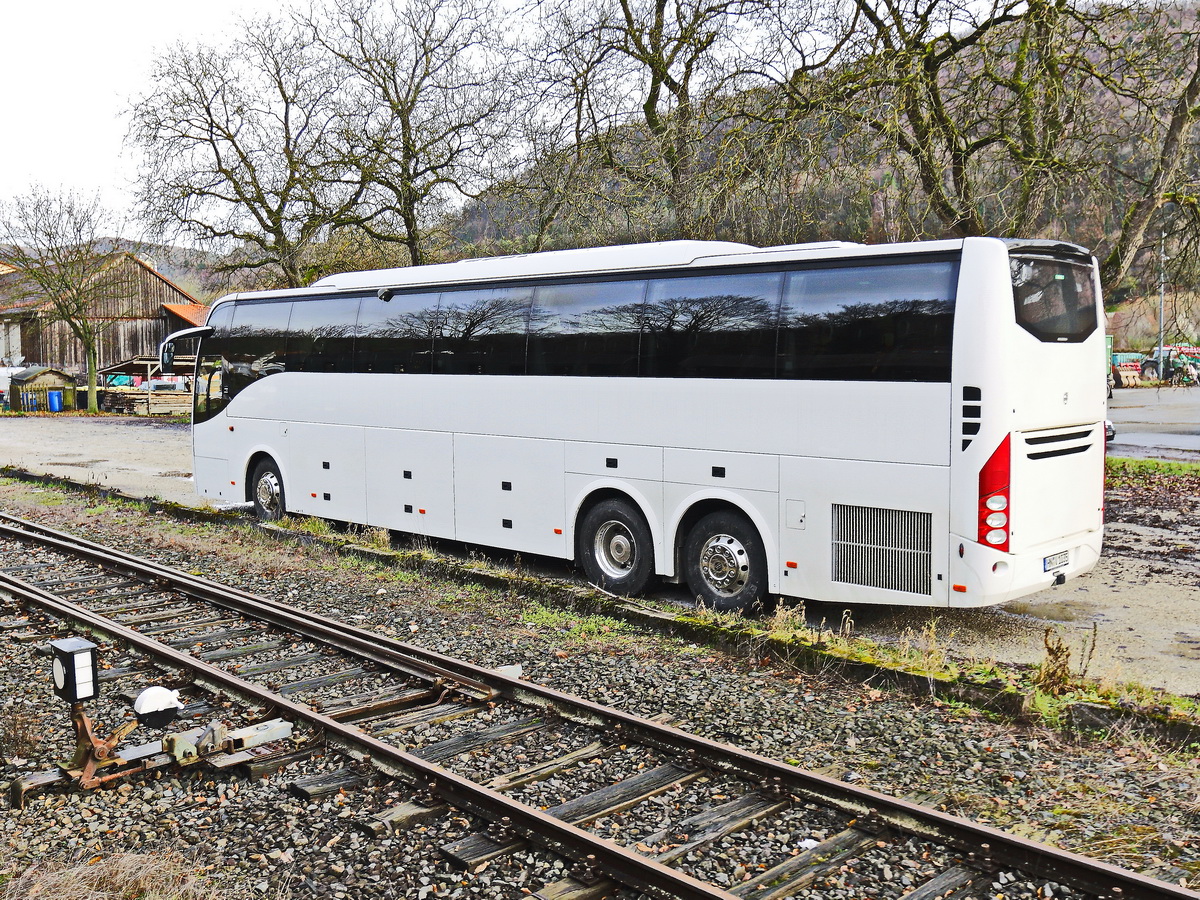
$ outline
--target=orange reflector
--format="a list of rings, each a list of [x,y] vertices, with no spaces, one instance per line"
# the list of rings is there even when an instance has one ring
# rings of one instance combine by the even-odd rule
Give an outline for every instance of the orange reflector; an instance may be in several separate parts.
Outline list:
[[[234,426],[228,426],[228,430],[231,432],[235,431],[234,430]]]
[[[315,492],[310,494],[312,498],[316,498],[317,496],[317,494]]]
[[[236,483],[235,481],[231,481],[230,484],[232,485],[236,485]]]
[[[785,564],[787,568],[794,569],[798,568],[797,562],[793,561],[787,561]]]
[[[560,528],[555,528],[553,532],[557,535],[562,535],[564,531]]]
[[[967,587],[964,585],[957,584],[952,586],[955,592],[960,592],[964,593],[967,592]]]
[[[424,509],[420,509],[418,510],[419,514],[424,515],[426,512],[426,510]]]

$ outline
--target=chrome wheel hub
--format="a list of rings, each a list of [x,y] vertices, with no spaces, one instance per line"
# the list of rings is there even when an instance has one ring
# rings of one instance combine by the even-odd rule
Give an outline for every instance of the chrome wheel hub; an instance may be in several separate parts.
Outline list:
[[[735,538],[727,534],[717,534],[708,539],[701,551],[699,559],[699,566],[702,577],[715,592],[723,596],[732,596],[738,593],[746,584],[749,574],[749,558],[745,547]]]
[[[622,522],[611,520],[604,523],[596,532],[594,543],[594,556],[601,570],[610,578],[620,578],[626,575],[633,565],[636,558],[636,548],[632,534]]]
[[[278,477],[272,472],[265,472],[258,480],[256,487],[256,497],[260,507],[272,514],[276,515],[280,513],[280,483]]]

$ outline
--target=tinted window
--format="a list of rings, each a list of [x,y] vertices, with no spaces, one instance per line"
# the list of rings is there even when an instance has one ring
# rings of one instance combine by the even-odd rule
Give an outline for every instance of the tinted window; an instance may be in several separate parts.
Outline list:
[[[397,294],[388,302],[373,296],[363,297],[359,311],[354,371],[386,373],[431,373],[433,340],[437,325],[439,294],[435,293]]]
[[[1012,256],[1010,262],[1017,323],[1043,341],[1079,342],[1085,339],[1096,329],[1098,320],[1092,268],[1088,265],[1034,256]]]
[[[286,366],[289,371],[322,372],[349,372],[353,370],[353,353],[359,302],[359,297],[335,297],[295,302],[289,323]]]
[[[210,419],[223,409],[228,399],[223,391],[223,380],[224,356],[231,330],[234,306],[231,302],[217,306],[210,314],[206,323],[214,329],[213,334],[201,340],[197,357],[194,384],[194,422],[199,423]]]
[[[592,376],[635,376],[639,374],[638,364],[640,333],[643,318],[646,281],[613,281],[600,283],[538,286],[529,327],[529,374]]]
[[[526,329],[532,297],[532,288],[498,288],[479,290],[446,292],[442,294],[436,321],[433,346],[435,372],[449,374],[521,375],[526,371]]]
[[[747,273],[743,274],[653,280],[650,284],[643,321],[642,374],[656,377],[769,378],[775,375],[776,328],[782,273]]]
[[[959,262],[950,261],[893,263],[796,271],[788,273],[780,315],[778,377],[830,380],[905,381],[934,382],[949,381],[954,306]]]
[[[257,380],[286,370],[285,352],[288,323],[293,303],[289,302],[238,303],[235,307],[232,324],[224,345],[224,392],[227,399],[231,399],[247,386]]]

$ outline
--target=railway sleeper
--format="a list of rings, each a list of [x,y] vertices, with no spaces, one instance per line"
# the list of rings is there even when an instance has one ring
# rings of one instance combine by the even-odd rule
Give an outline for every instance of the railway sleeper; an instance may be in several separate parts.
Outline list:
[[[399,691],[392,689],[378,689],[351,696],[322,701],[318,700],[313,705],[315,709],[338,721],[355,721],[369,717],[377,717],[392,714],[423,701],[432,702],[439,699],[444,691],[436,686],[431,688],[416,688]]]
[[[267,641],[203,652],[197,655],[199,659],[206,662],[216,662],[254,655],[277,649],[285,645],[283,640],[276,639]]]
[[[169,620],[178,622],[180,616],[192,611],[193,607],[189,605],[181,605],[177,603],[164,602],[154,604],[150,606],[138,606],[133,608],[130,613],[123,613],[116,610],[94,610],[103,614],[112,616],[121,624],[131,627],[151,624]]]
[[[177,619],[167,624],[138,629],[141,634],[154,637],[175,633],[202,626],[227,625],[234,625],[243,621],[239,618],[232,618],[226,615],[211,615],[188,619]]]
[[[665,764],[643,772],[615,784],[606,786],[545,810],[544,815],[578,826],[585,825],[598,818],[623,812],[652,797],[689,782],[702,775],[701,771],[688,771],[672,764]],[[470,869],[485,862],[523,849],[528,843],[524,838],[513,834],[500,823],[494,823],[489,829],[439,847],[441,853],[457,865]]]
[[[359,788],[367,784],[367,778],[359,772],[349,767],[343,767],[334,771],[294,780],[288,784],[288,792],[303,800],[312,801],[330,795]]]
[[[94,611],[104,615],[116,616],[127,613],[157,609],[180,603],[177,598],[169,596],[148,600],[144,599],[134,602],[128,602],[137,597],[146,598],[164,594],[162,588],[155,586],[148,586],[141,589],[121,593],[116,595],[106,596],[104,600],[117,602],[98,604],[91,607]]]
[[[432,789],[424,795],[401,803],[356,822],[356,826],[369,835],[380,836],[413,827],[440,816],[449,810],[449,805],[441,801]],[[514,772],[496,776],[484,783],[485,787],[501,792],[508,791],[549,778],[585,760],[608,756],[615,752],[615,746],[597,741],[557,757]],[[428,759],[427,752],[441,753],[435,748],[455,742],[460,742],[460,738],[450,738],[415,751],[415,755]],[[527,732],[514,733],[509,739],[514,739]]]
[[[255,625],[214,631],[175,639],[163,642],[169,647],[178,649],[210,643],[222,642],[238,638],[246,637],[261,632],[263,627]]]
[[[701,811],[668,830],[664,830],[648,836],[640,843],[644,846],[654,847],[664,842],[672,842],[665,848],[653,854],[655,861],[666,864],[749,826],[762,817],[775,815],[790,806],[790,801],[778,801],[751,794]],[[599,900],[620,888],[617,883],[600,875],[594,867],[585,863],[574,866],[568,877],[544,887],[532,895],[539,900]]]

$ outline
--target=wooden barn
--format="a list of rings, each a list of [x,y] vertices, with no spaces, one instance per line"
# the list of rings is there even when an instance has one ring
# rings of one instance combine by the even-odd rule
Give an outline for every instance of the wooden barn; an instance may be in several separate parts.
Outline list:
[[[123,285],[119,294],[100,302],[90,319],[99,325],[99,366],[104,367],[135,357],[156,354],[159,343],[168,333],[203,322],[208,309],[149,265],[127,251],[112,256],[103,266],[104,275]],[[86,360],[82,345],[65,322],[54,320],[49,297],[28,294],[21,272],[10,268],[0,271],[0,359],[16,364],[52,366],[77,374],[86,373]]]

